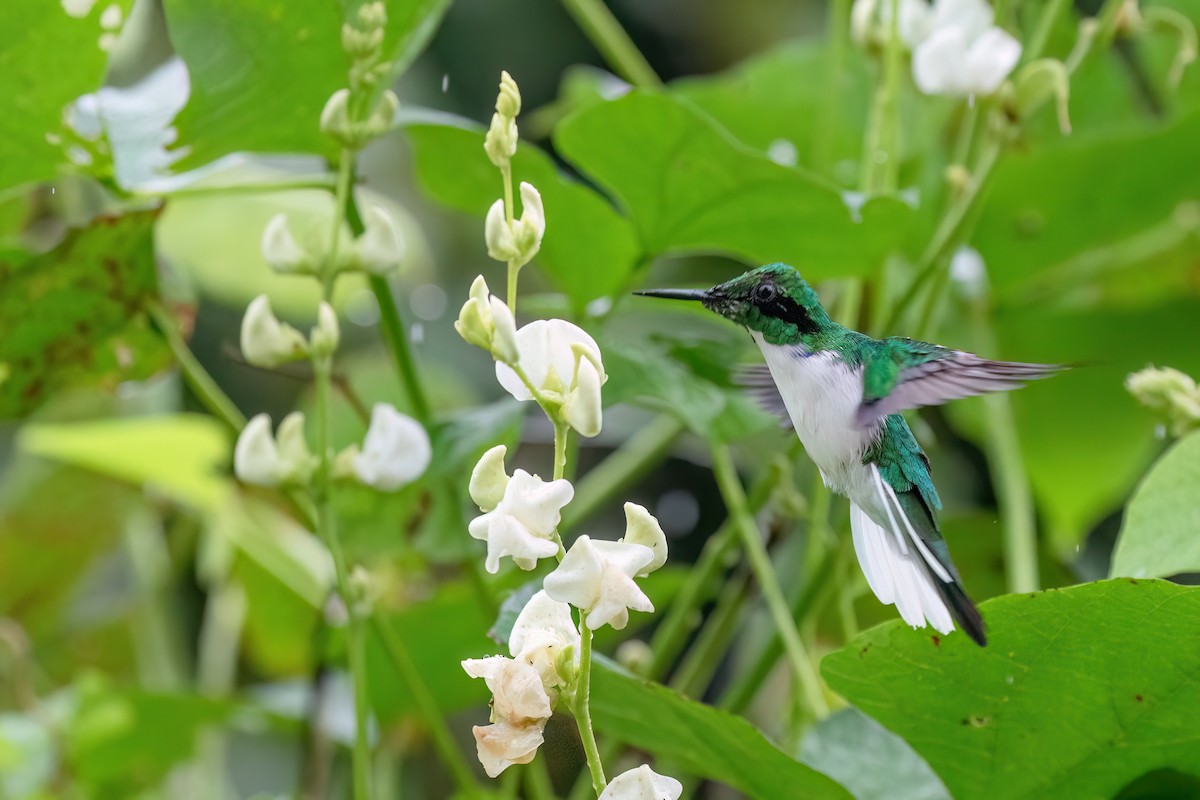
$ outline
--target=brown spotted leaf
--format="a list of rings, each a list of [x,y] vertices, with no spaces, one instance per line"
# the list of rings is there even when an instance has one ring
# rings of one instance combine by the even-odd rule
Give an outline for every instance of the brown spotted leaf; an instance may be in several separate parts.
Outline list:
[[[27,414],[59,390],[83,386],[113,387],[123,381],[148,377],[169,364],[169,352],[141,309],[145,300],[155,295],[157,283],[153,246],[153,223],[157,212],[140,212],[120,217],[99,218],[88,227],[71,231],[58,247],[42,255],[0,253],[0,401],[0,418]]]

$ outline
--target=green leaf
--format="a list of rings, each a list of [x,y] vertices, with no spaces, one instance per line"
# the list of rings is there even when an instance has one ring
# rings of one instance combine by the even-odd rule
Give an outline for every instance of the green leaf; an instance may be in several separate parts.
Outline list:
[[[1178,442],[1156,462],[1135,493],[1126,511],[1113,559],[1111,572],[1112,576],[1161,577],[1200,571],[1200,507],[1197,503],[1197,492],[1200,487],[1200,432],[1194,432]]]
[[[850,795],[833,780],[784,754],[743,718],[688,699],[669,688],[630,675],[606,660],[596,659],[592,677],[591,704],[594,726],[601,732],[631,746],[682,765],[688,772],[729,786],[759,800],[776,800],[793,797],[818,798],[844,798]]]
[[[1000,295],[1011,294],[1029,279],[1054,269],[1084,252],[1101,251],[1170,218],[1180,204],[1200,197],[1200,171],[1181,167],[1195,161],[1196,142],[1200,139],[1200,113],[1193,113],[1166,126],[1145,127],[1097,136],[1076,135],[1027,152],[1011,154],[1001,163],[989,193],[987,212],[981,216],[972,242],[991,267],[988,275]]]
[[[333,154],[333,143],[319,131],[319,116],[329,96],[346,85],[349,61],[341,47],[342,4],[325,0],[165,0],[164,5],[172,44],[189,68],[192,97],[176,121],[180,147],[187,147],[187,154],[176,166],[180,169],[192,169],[232,152]],[[389,18],[384,46],[398,70],[408,65],[428,41],[448,4],[448,0],[387,0]]]
[[[192,414],[122,418],[73,423],[27,425],[21,431],[18,444],[28,453],[79,466],[137,484],[151,486],[177,500],[202,510],[216,510],[228,490],[229,482],[217,472],[229,462],[229,441],[227,431],[221,423],[210,417]]]
[[[61,244],[45,254],[26,258],[0,255],[0,282],[5,288],[0,298],[0,418],[26,414],[54,394],[68,388],[98,384],[111,388],[124,381],[149,377],[167,366],[171,355],[140,309],[143,301],[155,295],[157,286],[153,244],[154,211],[99,219],[86,228],[72,230]]]
[[[636,92],[616,101],[589,106],[568,117],[556,130],[555,145],[571,163],[614,195],[636,224],[645,250],[654,255],[678,253],[722,253],[755,265],[783,260],[802,270],[809,279],[867,274],[876,268],[885,254],[899,244],[910,210],[896,199],[875,199],[854,213],[835,185],[805,171],[774,163],[765,154],[746,148],[685,99],[647,92]]]
[[[806,734],[802,743],[800,760],[812,767],[841,781],[853,794],[857,800],[891,800],[898,797],[907,800],[950,800],[945,787],[923,759],[905,742],[856,709],[846,707],[821,721]]]
[[[1007,595],[981,604],[992,640],[986,648],[978,648],[960,633],[944,636],[909,629],[899,620],[874,628],[823,660],[822,673],[831,687],[908,742],[941,777],[952,796],[961,800],[1041,797],[1070,798],[1111,797],[1123,786],[1148,770],[1170,768],[1193,773],[1200,771],[1194,710],[1200,702],[1200,589],[1162,582],[1121,579],[1032,594]]]
[[[1142,309],[1067,310],[1038,307],[1006,309],[995,317],[1002,358],[1081,364],[1064,374],[1029,386],[1011,395],[1024,461],[1040,506],[1044,509],[1052,538],[1062,553],[1070,553],[1083,535],[1104,516],[1120,507],[1159,447],[1153,437],[1155,417],[1130,397],[1122,385],[1127,374],[1150,363],[1169,364],[1189,373],[1200,373],[1200,355],[1192,344],[1195,330],[1195,304],[1187,299]]]
[[[5,98],[5,112],[0,117],[0,141],[4,141],[4,158],[0,160],[0,190],[23,183],[50,179],[56,175],[60,164],[66,161],[62,142],[64,109],[80,96],[95,91],[103,81],[108,55],[100,46],[102,31],[99,21],[102,12],[113,3],[97,3],[80,18],[64,11],[65,2],[7,2],[4,23],[0,28],[0,96]],[[117,6],[127,13],[130,3],[122,0]]]
[[[633,229],[600,194],[562,175],[547,154],[523,142],[513,160],[513,182],[530,182],[542,195],[547,222],[542,246],[534,261],[579,308],[596,297],[612,294],[625,285],[629,275],[641,257]],[[436,201],[482,218],[490,207],[502,194],[501,176],[484,154],[482,131],[453,125],[416,122],[405,127],[415,150],[416,174],[424,190]],[[483,228],[479,227],[477,251],[485,252]],[[498,265],[496,275],[504,274]]]

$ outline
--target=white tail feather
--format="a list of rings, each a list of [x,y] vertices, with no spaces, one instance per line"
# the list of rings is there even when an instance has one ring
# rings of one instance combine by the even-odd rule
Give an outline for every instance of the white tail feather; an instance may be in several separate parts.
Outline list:
[[[916,629],[927,624],[942,633],[950,633],[954,628],[953,618],[933,583],[934,579],[922,563],[922,554],[915,549],[900,550],[896,531],[889,532],[873,520],[856,503],[850,505],[850,518],[855,550],[861,567],[874,594],[885,605],[894,604],[905,622]]]

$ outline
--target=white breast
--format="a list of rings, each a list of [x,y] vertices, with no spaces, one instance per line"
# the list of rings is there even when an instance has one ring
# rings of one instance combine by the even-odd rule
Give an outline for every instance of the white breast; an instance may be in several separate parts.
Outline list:
[[[874,429],[862,430],[856,426],[854,417],[863,395],[862,368],[849,366],[836,356],[827,352],[812,353],[799,346],[769,344],[757,333],[751,333],[762,352],[767,365],[780,392],[796,431],[809,456],[821,471],[827,486],[844,495],[857,496],[868,477],[861,462],[862,454],[875,435]]]

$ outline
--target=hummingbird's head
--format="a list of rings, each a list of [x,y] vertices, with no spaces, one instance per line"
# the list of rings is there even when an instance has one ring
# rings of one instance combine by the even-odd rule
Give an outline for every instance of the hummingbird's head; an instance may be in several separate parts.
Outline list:
[[[804,337],[820,333],[832,324],[816,294],[793,267],[779,262],[751,270],[736,278],[706,290],[645,290],[636,293],[647,296],[699,301],[708,309],[752,331],[762,334],[765,340],[773,344],[792,344],[804,342]]]

